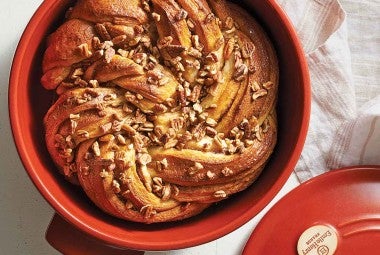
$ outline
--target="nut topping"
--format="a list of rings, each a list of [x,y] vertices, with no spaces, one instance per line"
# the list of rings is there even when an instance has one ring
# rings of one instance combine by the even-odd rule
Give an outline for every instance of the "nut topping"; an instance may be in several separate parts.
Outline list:
[[[108,6],[76,3],[69,12],[65,23],[49,40],[49,52],[45,56],[41,70],[45,70],[42,85],[56,90],[57,98],[45,118],[46,137],[47,147],[59,169],[69,180],[80,184],[96,205],[103,209],[128,220],[150,223],[183,219],[199,212],[212,203],[223,199],[243,189],[253,182],[271,153],[277,132],[277,124],[275,108],[278,76],[275,55],[262,30],[257,28],[257,24],[239,14],[223,1],[213,4],[208,1],[158,1],[142,0],[129,2],[127,7],[123,1],[113,1],[113,7]],[[90,20],[82,15],[87,13],[93,16]]]
[[[213,194],[215,198],[225,198],[227,197],[227,193],[226,195],[225,191],[221,190],[214,192],[214,194]]]

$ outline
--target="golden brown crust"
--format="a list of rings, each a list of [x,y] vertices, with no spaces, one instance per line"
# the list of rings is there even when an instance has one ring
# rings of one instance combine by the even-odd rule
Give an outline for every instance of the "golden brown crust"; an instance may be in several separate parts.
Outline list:
[[[108,23],[128,25],[135,25],[147,22],[147,15],[141,7],[141,0],[101,0],[103,1],[95,0],[78,0],[78,1],[74,8],[72,9],[70,18],[76,18],[84,20],[95,23]]]
[[[188,0],[79,0],[67,15],[68,19],[49,38],[43,62],[42,84],[48,89],[55,89],[59,97],[45,116],[46,144],[52,158],[63,175],[71,182],[80,184],[91,200],[104,211],[123,219],[147,223],[171,221],[187,218],[197,214],[215,202],[223,200],[251,185],[263,169],[276,144],[277,126],[275,110],[278,82],[277,60],[272,45],[257,22],[240,8],[224,1]]]

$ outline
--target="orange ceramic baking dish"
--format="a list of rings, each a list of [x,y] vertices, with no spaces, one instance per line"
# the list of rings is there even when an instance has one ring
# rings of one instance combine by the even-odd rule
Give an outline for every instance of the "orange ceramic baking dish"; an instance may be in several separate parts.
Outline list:
[[[280,72],[278,111],[279,128],[278,141],[274,153],[262,174],[254,184],[244,191],[192,218],[178,222],[146,225],[119,220],[102,212],[90,202],[81,189],[67,182],[56,170],[45,147],[43,121],[43,117],[52,102],[54,93],[47,91],[40,85],[41,69],[41,62],[47,36],[62,22],[65,11],[74,2],[69,0],[45,0],[30,21],[20,41],[15,55],[11,72],[9,92],[9,112],[14,139],[22,162],[30,177],[40,192],[56,211],[60,215],[67,221],[86,233],[110,245],[141,250],[164,250],[184,248],[209,242],[225,235],[241,226],[257,214],[270,202],[287,180],[301,154],[307,132],[310,114],[310,84],[306,60],[300,42],[290,22],[275,0],[252,0],[239,3],[260,21],[273,42],[279,58]]]

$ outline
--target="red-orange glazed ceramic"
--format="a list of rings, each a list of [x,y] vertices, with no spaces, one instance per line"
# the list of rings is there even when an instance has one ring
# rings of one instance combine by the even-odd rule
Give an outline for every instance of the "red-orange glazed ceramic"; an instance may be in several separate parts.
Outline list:
[[[380,166],[357,166],[331,171],[316,177],[304,183],[289,193],[273,206],[260,222],[253,232],[244,249],[243,255],[267,254],[290,255],[337,255],[356,254],[365,255],[380,254]]]
[[[32,18],[20,40],[15,56],[11,72],[9,95],[9,104],[11,124],[16,145],[21,159],[27,172],[38,189],[59,215],[85,233],[107,244],[120,247],[142,250],[164,250],[184,248],[201,244],[214,240],[238,228],[257,214],[270,202],[287,180],[299,157],[303,147],[308,127],[310,111],[310,86],[306,60],[296,33],[286,16],[275,0],[257,0],[237,2],[259,20],[273,41],[278,55],[280,67],[280,79],[278,109],[279,133],[277,146],[266,168],[256,182],[246,190],[231,198],[208,209],[198,216],[179,222],[160,224],[144,225],[120,220],[102,212],[90,202],[81,189],[67,182],[56,170],[45,147],[44,137],[43,118],[53,100],[53,93],[43,89],[39,82],[41,75],[41,61],[47,36],[62,22],[65,11],[73,2],[69,0],[45,0]]]

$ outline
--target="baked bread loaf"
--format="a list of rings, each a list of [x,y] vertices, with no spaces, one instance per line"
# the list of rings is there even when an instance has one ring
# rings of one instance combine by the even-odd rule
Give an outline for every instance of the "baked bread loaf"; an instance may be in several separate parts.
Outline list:
[[[56,91],[57,99],[45,116],[46,142],[49,153],[60,171],[68,180],[81,186],[91,200],[104,211],[117,217],[131,221],[148,223],[180,220],[197,214],[215,202],[223,200],[251,185],[263,169],[276,143],[277,127],[275,109],[278,84],[278,64],[272,44],[256,21],[239,7],[223,0],[79,0],[67,13],[65,21],[48,39],[43,61],[43,74],[41,81],[44,87]]]

